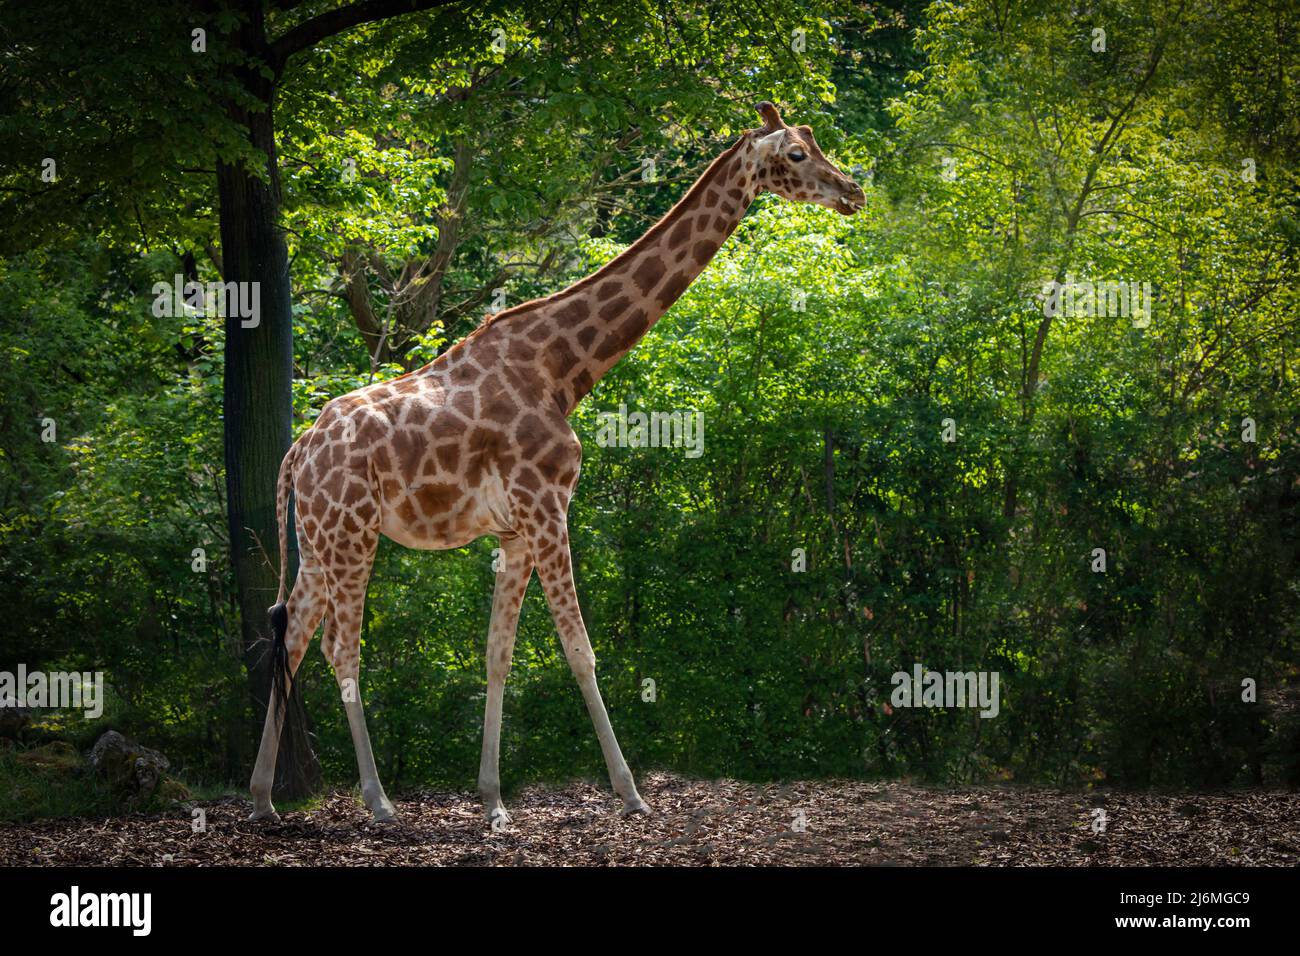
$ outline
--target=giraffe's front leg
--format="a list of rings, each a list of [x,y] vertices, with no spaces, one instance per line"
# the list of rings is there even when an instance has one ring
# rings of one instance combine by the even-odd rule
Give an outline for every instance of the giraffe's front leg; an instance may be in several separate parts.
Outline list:
[[[502,537],[495,561],[496,575],[490,625],[486,651],[487,685],[482,751],[478,782],[488,821],[496,826],[508,823],[510,818],[501,800],[499,770],[499,750],[504,686],[511,664],[521,606],[533,568],[532,558],[524,538],[514,535]]]
[[[595,729],[614,789],[624,802],[623,815],[650,813],[649,808],[640,796],[615,736],[596,682],[594,655],[581,614],[573,579],[567,527],[567,515],[562,511],[545,524],[539,523],[531,529],[529,535],[537,571],[551,610],[567,660],[578,682]]]

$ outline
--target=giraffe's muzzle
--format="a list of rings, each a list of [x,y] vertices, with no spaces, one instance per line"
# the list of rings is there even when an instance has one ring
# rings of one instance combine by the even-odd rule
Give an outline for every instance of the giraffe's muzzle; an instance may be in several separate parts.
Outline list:
[[[850,189],[840,196],[837,205],[837,211],[846,216],[853,215],[864,207],[866,200],[865,194],[861,187],[853,183]]]

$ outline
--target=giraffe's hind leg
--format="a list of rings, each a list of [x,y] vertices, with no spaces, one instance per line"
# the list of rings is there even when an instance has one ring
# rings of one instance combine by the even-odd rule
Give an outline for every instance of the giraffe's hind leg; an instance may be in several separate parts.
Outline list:
[[[373,546],[363,565],[355,566],[348,571],[334,574],[330,581],[329,611],[322,642],[322,650],[334,670],[345,708],[356,753],[363,799],[378,823],[397,820],[396,810],[386,794],[379,779],[362,706],[359,679],[359,646],[367,583],[373,551]]]
[[[305,654],[308,645],[326,611],[328,595],[323,576],[318,569],[305,564],[300,568],[287,603],[288,624],[285,639],[290,679],[295,674]],[[284,714],[284,701],[277,707],[273,696],[268,703],[261,744],[250,784],[254,805],[250,820],[279,819],[271,800],[275,769]]]

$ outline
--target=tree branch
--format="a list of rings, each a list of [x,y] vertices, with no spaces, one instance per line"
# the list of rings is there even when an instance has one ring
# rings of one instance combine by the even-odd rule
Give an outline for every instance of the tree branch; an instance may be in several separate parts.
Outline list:
[[[360,24],[382,20],[414,12],[446,6],[457,0],[364,0],[323,13],[293,28],[272,43],[272,49],[276,72],[280,71],[289,58],[295,54],[312,47],[323,40]]]

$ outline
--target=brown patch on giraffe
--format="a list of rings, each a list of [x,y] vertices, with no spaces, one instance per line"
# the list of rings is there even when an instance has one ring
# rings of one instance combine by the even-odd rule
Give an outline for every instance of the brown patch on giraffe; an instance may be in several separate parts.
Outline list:
[[[420,461],[424,459],[428,452],[429,440],[427,434],[408,428],[396,428],[391,437],[394,458],[399,465],[403,477],[409,482],[414,478]]]
[[[641,310],[637,310],[623,323],[619,327],[608,334],[594,356],[597,360],[604,361],[618,353],[624,352],[631,348],[647,330],[646,314]]]
[[[686,217],[669,233],[668,240],[669,245],[673,247],[681,246],[688,241],[692,230],[691,221],[691,217]]]
[[[709,240],[703,240],[695,244],[693,254],[696,262],[702,265],[708,262],[718,249],[718,244]]]
[[[577,337],[578,344],[584,351],[588,351],[591,345],[598,334],[596,326],[586,326],[578,332]]]
[[[535,372],[531,369],[520,368],[513,365],[507,365],[502,370],[502,375],[508,387],[513,390],[519,401],[525,404],[531,404],[536,397],[539,384]]]
[[[445,483],[422,485],[413,493],[422,513],[428,517],[434,517],[443,515],[451,511],[461,499],[462,493],[457,485]]]
[[[477,391],[466,388],[453,390],[448,405],[471,421],[477,418]]]
[[[400,500],[393,511],[399,519],[407,526],[415,525],[419,520],[419,516],[411,499],[404,496]]]
[[[536,460],[539,456],[554,440],[552,430],[538,415],[530,413],[525,415],[516,426],[516,438],[518,445],[518,450],[521,457],[530,460]]]
[[[580,401],[589,394],[594,385],[594,381],[589,371],[584,369],[574,378],[574,387],[575,391],[574,400],[574,404]]]
[[[465,485],[469,488],[478,488],[484,477],[490,470],[490,455],[480,450],[471,450],[465,461]]]
[[[469,357],[478,367],[485,370],[498,367],[501,363],[501,337],[498,333],[493,335],[481,337],[475,342],[475,348]]]
[[[485,398],[482,415],[485,419],[503,424],[509,424],[520,411],[517,405],[506,390],[499,390],[489,398]]]
[[[630,300],[625,296],[623,296],[605,305],[600,311],[600,318],[607,322],[611,321],[624,313],[631,305]]]
[[[339,500],[347,480],[346,472],[339,468],[329,470],[317,487],[317,494],[313,496],[317,503],[326,503]]]
[[[593,358],[603,363],[620,352],[621,336],[616,332],[609,332],[602,341],[599,347],[593,354]]]
[[[573,297],[562,306],[556,313],[556,320],[566,326],[575,326],[586,320],[590,314],[590,308],[587,302],[582,297]]]
[[[657,297],[660,305],[665,309],[670,306],[676,301],[689,285],[691,280],[687,275],[679,273],[669,278],[660,290]]]
[[[622,289],[622,283],[617,280],[610,280],[602,283],[596,290],[596,298],[599,303],[607,300],[618,294]]]
[[[336,439],[334,444],[326,446],[317,451],[313,458],[313,462],[323,473],[327,474],[343,462],[346,453],[346,449],[340,437]]]
[[[437,437],[441,439],[458,438],[464,434],[468,427],[468,419],[458,410],[450,406],[444,406],[439,409],[434,426]]]
[[[515,481],[519,486],[532,492],[536,492],[540,490],[542,486],[541,479],[536,471],[530,466],[523,466],[514,476]]]
[[[648,294],[658,283],[665,273],[666,267],[659,255],[655,253],[643,258],[637,268],[632,274],[632,279],[642,294]]]
[[[558,484],[564,485],[555,477],[570,468],[574,455],[573,448],[557,443],[542,456],[536,460],[536,466],[543,476],[548,476]]]
[[[440,469],[452,474],[456,469],[461,456],[460,442],[452,442],[440,445],[435,450],[435,455]]]
[[[560,338],[547,353],[544,363],[553,380],[563,380],[579,361],[566,340]]]
[[[532,363],[536,357],[536,349],[524,340],[516,338],[510,341],[506,356],[511,363]]]
[[[350,506],[359,502],[365,497],[368,490],[366,485],[361,481],[354,477],[345,483],[342,493],[339,499],[339,503],[345,506]]]

